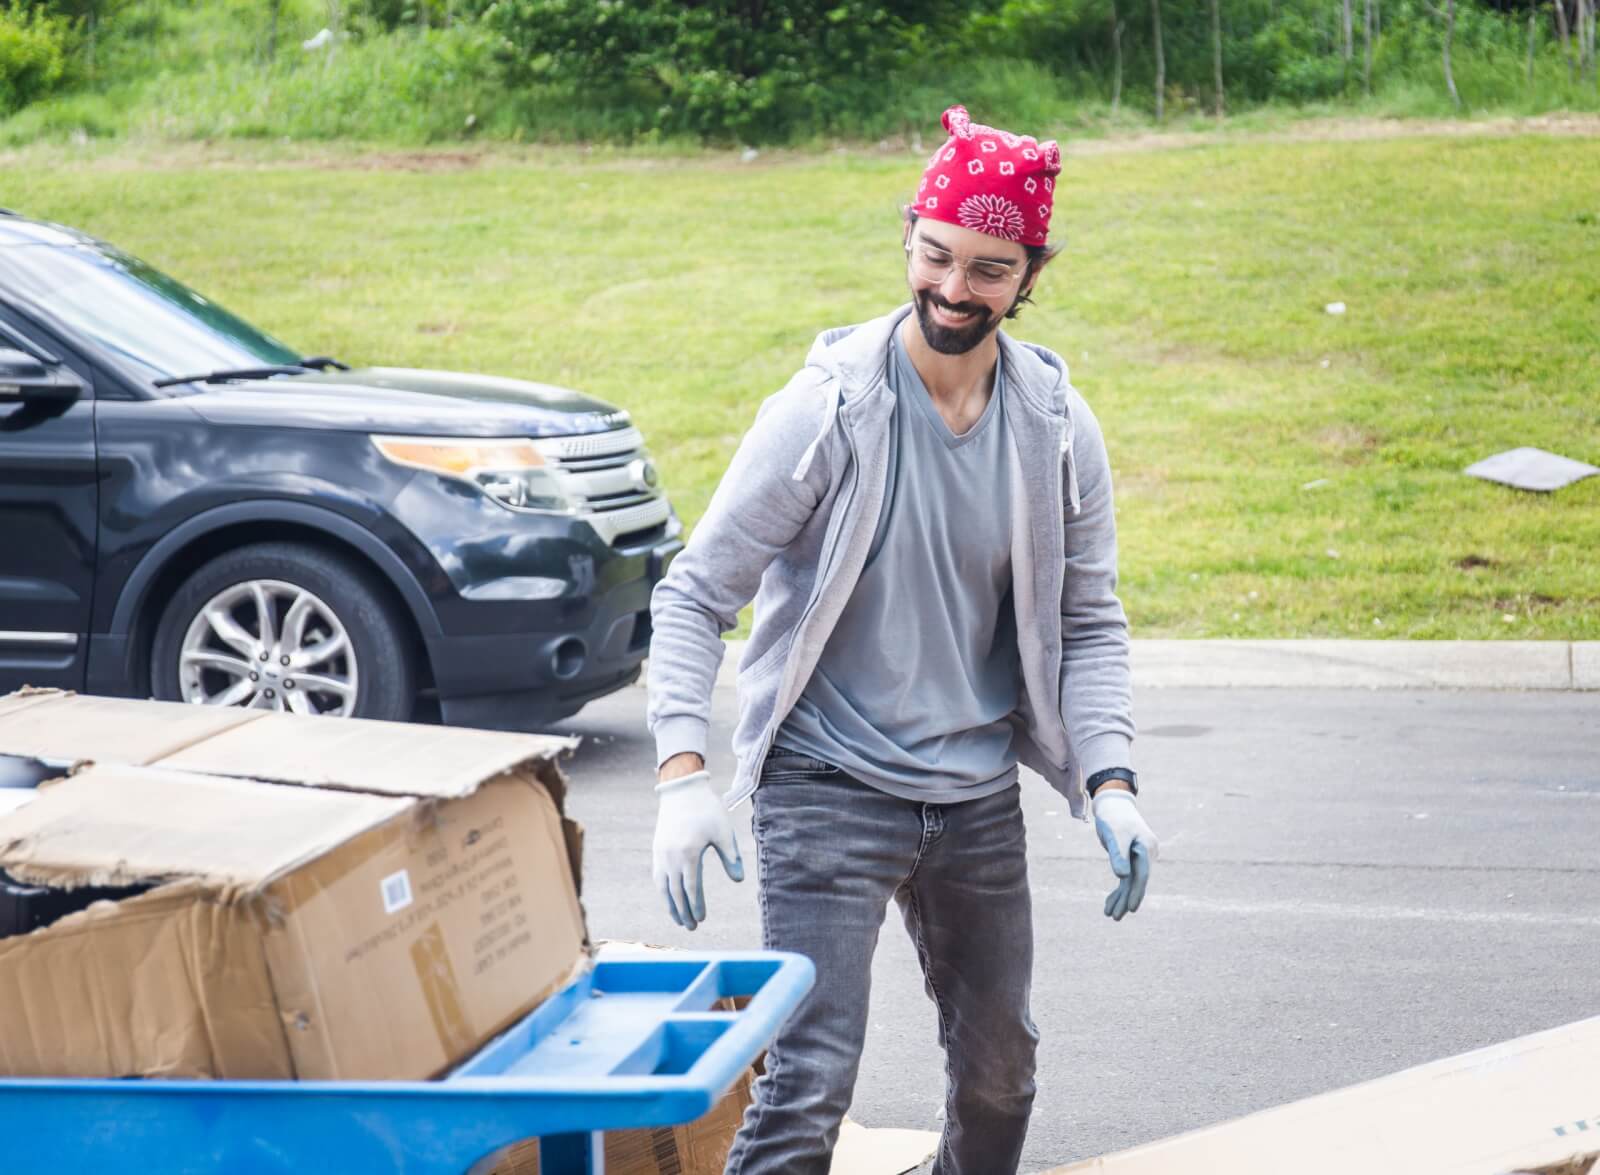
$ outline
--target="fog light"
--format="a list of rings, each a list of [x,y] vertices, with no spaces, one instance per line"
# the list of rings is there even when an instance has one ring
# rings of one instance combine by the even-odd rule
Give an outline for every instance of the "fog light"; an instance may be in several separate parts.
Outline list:
[[[580,639],[569,637],[559,643],[552,654],[551,663],[552,671],[557,678],[569,679],[578,675],[582,670],[586,657],[586,647]]]

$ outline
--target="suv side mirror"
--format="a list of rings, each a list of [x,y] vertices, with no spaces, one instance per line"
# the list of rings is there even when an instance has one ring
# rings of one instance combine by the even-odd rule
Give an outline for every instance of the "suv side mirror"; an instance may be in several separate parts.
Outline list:
[[[79,398],[83,389],[76,377],[64,367],[53,368],[33,356],[18,350],[0,347],[0,409],[9,403],[68,405]]]

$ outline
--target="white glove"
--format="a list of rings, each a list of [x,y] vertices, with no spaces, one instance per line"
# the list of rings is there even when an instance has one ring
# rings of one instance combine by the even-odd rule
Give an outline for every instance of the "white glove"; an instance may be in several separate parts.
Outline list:
[[[1119,879],[1118,887],[1107,897],[1104,910],[1107,916],[1120,921],[1125,914],[1137,911],[1144,897],[1153,862],[1159,857],[1159,842],[1139,811],[1135,798],[1128,790],[1100,787],[1092,802],[1096,832],[1108,855],[1112,871]]]
[[[692,931],[706,918],[703,885],[702,857],[707,848],[715,848],[729,877],[737,883],[744,879],[744,871],[735,833],[726,807],[711,787],[709,772],[703,770],[657,784],[655,789],[660,798],[653,850],[653,874],[656,887],[664,895],[673,921]]]

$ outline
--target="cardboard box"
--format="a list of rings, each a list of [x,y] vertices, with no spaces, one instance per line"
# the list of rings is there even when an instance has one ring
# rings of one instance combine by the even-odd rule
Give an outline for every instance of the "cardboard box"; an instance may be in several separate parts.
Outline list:
[[[1600,1017],[1496,1045],[1126,1151],[1054,1169],[1049,1175],[1096,1172],[1106,1175],[1182,1175],[1218,1172],[1240,1175],[1346,1175],[1389,1172],[1422,1175],[1504,1175],[1509,1172],[1553,1172],[1582,1175],[1593,1165],[1600,1129]]]
[[[587,936],[578,896],[581,837],[562,813],[564,785],[554,761],[574,740],[27,691],[0,699],[0,751],[76,762],[72,775],[43,784],[32,802],[0,816],[0,865],[22,880],[65,887],[161,882],[141,896],[97,904],[25,936],[0,940],[0,1073],[22,1075],[354,1079],[422,1079],[438,1074],[524,1015],[587,965]]]
[[[752,1098],[757,1071],[751,1067],[706,1116],[686,1125],[606,1133],[604,1150],[607,1175],[722,1175],[727,1155]],[[887,1129],[867,1129],[845,1118],[830,1169],[833,1175],[906,1175],[932,1156],[938,1137],[935,1132]],[[536,1139],[513,1146],[487,1175],[538,1175],[539,1163]]]
[[[742,1078],[702,1118],[679,1126],[609,1132],[604,1137],[605,1169],[608,1175],[722,1175],[727,1155],[751,1097],[751,1088],[756,1073],[748,1068]],[[540,1170],[537,1139],[515,1145],[491,1170],[488,1175],[537,1175]]]
[[[755,1059],[745,1079],[725,1096],[715,1109],[693,1124],[672,1130],[622,1132],[606,1136],[607,1171],[619,1170],[631,1175],[670,1175],[678,1170],[694,1175],[702,1170],[719,1175],[746,1108],[753,1100],[753,1084],[765,1071],[765,1051]],[[847,1117],[843,1121],[830,1168],[832,1175],[905,1175],[932,1157],[939,1139],[938,1132],[888,1128],[864,1128]],[[652,956],[680,954],[677,948],[619,940],[602,940],[595,945],[600,958]],[[721,1010],[737,1010],[749,1002],[747,996],[720,999],[714,1006]],[[490,1175],[531,1175],[538,1167],[497,1167]],[[528,1152],[536,1149],[530,1144],[514,1152],[526,1165]]]

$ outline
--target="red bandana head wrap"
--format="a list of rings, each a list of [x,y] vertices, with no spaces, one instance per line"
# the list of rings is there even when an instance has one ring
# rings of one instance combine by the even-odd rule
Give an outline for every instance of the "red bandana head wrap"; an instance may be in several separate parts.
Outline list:
[[[917,215],[1027,245],[1042,245],[1046,243],[1056,177],[1061,171],[1060,149],[1054,139],[1040,144],[1033,137],[1015,134],[971,122],[965,107],[957,105],[945,110],[941,121],[951,137],[933,153],[911,208]]]

